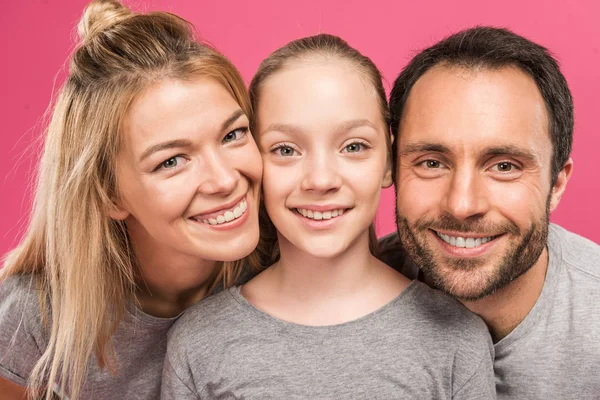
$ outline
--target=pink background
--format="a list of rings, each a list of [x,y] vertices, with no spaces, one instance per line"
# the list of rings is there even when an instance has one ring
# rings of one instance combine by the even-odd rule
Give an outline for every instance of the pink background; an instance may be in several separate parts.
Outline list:
[[[559,60],[574,96],[575,108],[574,174],[559,209],[552,215],[552,221],[600,243],[598,195],[600,191],[597,158],[600,140],[597,130],[599,108],[597,97],[600,92],[600,2],[596,0],[519,0],[483,1],[479,0],[435,1],[341,1],[314,0],[292,1],[267,0],[243,1],[138,0],[127,2],[134,10],[165,10],[181,15],[196,25],[202,37],[212,43],[230,57],[248,82],[261,60],[275,49],[293,39],[322,32],[337,34],[371,58],[381,69],[389,85],[415,52],[460,29],[482,24],[507,27],[549,48]],[[3,2],[0,11],[0,29],[2,61],[0,65],[0,105],[3,126],[0,136],[0,256],[16,245],[26,224],[31,203],[30,183],[40,147],[34,141],[44,128],[43,117],[54,91],[64,80],[65,61],[73,47],[75,35],[74,27],[85,5],[86,0],[28,0]],[[379,235],[394,231],[394,191],[388,188],[383,195],[377,222]]]

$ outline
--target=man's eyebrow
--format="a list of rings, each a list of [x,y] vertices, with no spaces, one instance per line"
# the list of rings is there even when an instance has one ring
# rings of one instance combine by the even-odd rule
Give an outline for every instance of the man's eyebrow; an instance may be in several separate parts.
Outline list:
[[[192,145],[191,141],[184,139],[178,139],[176,140],[168,141],[156,144],[149,147],[143,152],[138,161],[141,162],[146,158],[156,152],[167,149],[176,148],[188,147]]]
[[[242,116],[245,115],[244,111],[241,109],[239,109],[234,112],[233,112],[231,116],[224,121],[221,127],[221,130],[224,131],[226,130],[235,122]]]
[[[485,149],[484,154],[489,157],[502,156],[504,155],[511,156],[522,159],[530,163],[537,163],[537,157],[531,152],[527,150],[518,147],[516,146],[509,145],[505,146],[491,147]]]
[[[451,153],[450,149],[444,145],[437,143],[425,142],[409,143],[408,145],[402,147],[400,151],[400,156],[407,156],[415,153],[428,152],[435,152],[445,154]]]

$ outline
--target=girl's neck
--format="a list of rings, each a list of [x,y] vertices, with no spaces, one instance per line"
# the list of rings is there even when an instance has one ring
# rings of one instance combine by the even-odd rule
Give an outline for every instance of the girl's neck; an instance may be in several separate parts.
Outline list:
[[[280,261],[273,266],[272,271],[277,282],[278,289],[284,294],[290,297],[319,299],[321,297],[325,298],[347,296],[362,290],[371,283],[376,268],[375,259],[368,250],[368,236],[362,235],[343,252],[333,257],[323,258],[317,257],[299,249],[281,236],[279,241],[280,251]]]
[[[280,237],[280,260],[243,287],[242,294],[252,304],[259,309],[279,319],[305,325],[330,325],[342,323],[359,318],[381,307],[398,296],[408,284],[408,280],[398,273],[372,256],[369,250],[368,234],[360,237],[343,252],[334,257],[324,258],[316,257],[299,249]]]

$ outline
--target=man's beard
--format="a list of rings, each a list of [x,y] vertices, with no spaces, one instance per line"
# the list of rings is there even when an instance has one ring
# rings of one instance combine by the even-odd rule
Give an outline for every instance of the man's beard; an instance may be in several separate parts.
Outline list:
[[[466,301],[474,301],[482,299],[494,293],[525,273],[537,262],[547,243],[549,220],[549,197],[548,200],[545,215],[537,221],[533,221],[530,228],[526,232],[522,232],[516,224],[509,222],[502,224],[489,223],[480,218],[474,218],[461,222],[448,213],[436,219],[421,218],[411,225],[406,218],[397,214],[397,225],[400,242],[405,252],[420,268],[425,276],[434,287],[459,300]],[[427,245],[427,238],[432,236],[430,230],[472,233],[498,234],[502,233],[514,238],[521,238],[515,243],[509,244],[509,248],[505,252],[490,273],[484,273],[481,267],[495,260],[475,258],[451,258],[442,254]],[[436,257],[451,271],[472,272],[468,274],[478,281],[476,287],[469,290],[461,290],[465,280],[458,282],[436,262]]]

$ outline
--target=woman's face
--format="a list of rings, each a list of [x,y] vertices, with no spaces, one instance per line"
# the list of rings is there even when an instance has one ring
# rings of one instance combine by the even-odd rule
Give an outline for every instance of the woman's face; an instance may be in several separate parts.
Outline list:
[[[162,259],[177,260],[182,258],[229,261],[243,258],[255,248],[259,237],[258,208],[262,168],[260,154],[248,128],[249,120],[233,97],[218,81],[206,76],[192,81],[184,81],[165,79],[150,86],[134,101],[125,119],[123,128],[124,136],[117,162],[117,179],[120,196],[113,218],[125,220],[134,248],[150,254],[160,254]]]
[[[263,184],[264,201],[269,215],[278,231],[281,248],[295,248],[317,257],[329,258],[339,255],[360,240],[368,245],[368,229],[374,218],[379,204],[380,188],[391,185],[391,172],[387,158],[386,130],[375,91],[363,74],[344,62],[324,63],[315,61],[287,67],[267,79],[262,86],[257,112],[257,123],[259,143],[263,158],[264,177]]]

